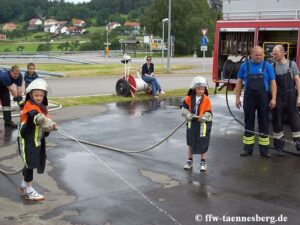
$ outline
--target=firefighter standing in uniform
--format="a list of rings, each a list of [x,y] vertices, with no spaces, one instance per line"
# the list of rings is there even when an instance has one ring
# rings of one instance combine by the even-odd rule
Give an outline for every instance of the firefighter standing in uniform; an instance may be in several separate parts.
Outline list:
[[[284,117],[286,114],[292,133],[293,139],[296,143],[296,149],[300,152],[300,119],[298,107],[300,107],[300,96],[297,97],[297,92],[300,93],[300,85],[299,70],[295,62],[290,61],[285,58],[285,51],[282,45],[278,45],[273,48],[274,66],[277,87],[276,108],[273,109],[272,117],[273,117],[272,123],[273,127],[274,145],[277,151],[278,156],[283,156],[284,140],[283,125],[284,121]]]
[[[257,110],[259,133],[259,142],[258,140],[260,154],[265,157],[270,158],[269,147],[270,140],[268,136],[269,116],[269,108],[273,109],[276,105],[276,86],[274,70],[271,64],[263,60],[263,49],[259,46],[254,46],[251,51],[251,59],[242,64],[238,73],[238,79],[236,85],[236,105],[239,110],[241,106],[240,98],[243,80],[245,85],[244,99],[243,102],[245,130],[243,138],[244,150],[240,155],[245,156],[252,155],[255,142],[254,130],[255,120],[255,114]],[[269,92],[271,92],[271,99],[269,102]]]

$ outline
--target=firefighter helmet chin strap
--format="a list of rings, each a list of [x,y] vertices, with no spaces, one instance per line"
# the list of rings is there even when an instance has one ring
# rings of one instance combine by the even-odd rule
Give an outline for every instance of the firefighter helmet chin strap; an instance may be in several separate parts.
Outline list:
[[[238,118],[234,115],[229,105],[228,96],[228,87],[230,83],[230,80],[232,76],[233,68],[232,69],[228,77],[226,88],[225,96],[226,98],[226,103],[228,110],[230,114],[236,122],[237,122],[242,126],[244,127],[244,123]],[[255,134],[263,136],[266,136],[270,138],[275,139],[275,137],[274,136],[261,133],[252,131],[239,128],[235,128],[233,129],[237,129],[249,132]],[[290,140],[284,139],[282,141],[296,146],[296,145],[300,143],[298,143]],[[292,155],[300,156],[300,154],[290,151],[284,149],[283,152],[288,153]],[[270,146],[271,149],[276,150],[275,148]]]

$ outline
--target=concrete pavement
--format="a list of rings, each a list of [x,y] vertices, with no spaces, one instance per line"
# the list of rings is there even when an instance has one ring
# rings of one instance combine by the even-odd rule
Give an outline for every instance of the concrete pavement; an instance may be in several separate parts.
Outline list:
[[[50,96],[53,97],[82,96],[87,95],[97,95],[112,94],[116,94],[115,87],[117,81],[122,77],[112,76],[107,77],[79,78],[71,78],[51,79],[47,79],[47,81],[51,90]],[[193,78],[197,75],[205,76],[209,82],[211,87],[214,87],[214,85],[211,81],[211,74],[206,73],[206,74],[199,73],[198,75],[196,72],[194,74],[184,75],[185,74],[179,75],[164,75],[157,77],[163,89],[166,91],[173,89],[186,88],[187,90]]]
[[[44,175],[35,176],[34,185],[47,199],[39,204],[26,201],[17,192],[20,176],[6,177],[0,174],[0,224],[7,225],[19,224],[24,225],[32,224],[45,225],[55,224],[68,225],[74,224],[95,225],[154,225],[241,224],[298,224],[300,193],[299,195],[300,158],[288,155],[280,158],[273,154],[271,160],[261,157],[256,149],[253,156],[243,158],[239,156],[242,148],[242,128],[232,120],[226,109],[224,95],[212,95],[214,118],[211,142],[207,157],[208,171],[200,174],[198,157],[194,157],[194,167],[192,171],[184,171],[183,166],[186,160],[185,128],[183,127],[166,142],[151,151],[140,154],[122,154],[92,147],[88,147],[93,154],[88,152],[74,142],[67,141],[54,132],[48,139],[49,147],[47,169]],[[178,107],[182,99],[167,99],[169,100],[118,103],[96,106],[88,110],[84,107],[79,110],[82,114],[82,119],[68,120],[69,112],[57,111],[54,119],[60,114],[60,128],[81,139],[117,147],[135,149],[152,145],[168,134],[182,120]],[[15,152],[15,130],[10,141],[6,140],[1,149],[1,167],[16,168],[21,165],[19,157]],[[233,113],[242,118],[242,112],[233,108]],[[243,223],[231,221],[244,218],[249,221]],[[286,147],[294,151],[293,146]],[[288,222],[279,222],[285,218]],[[89,110],[89,116],[84,115]],[[231,96],[231,103],[235,96]],[[75,106],[73,112],[77,111]]]

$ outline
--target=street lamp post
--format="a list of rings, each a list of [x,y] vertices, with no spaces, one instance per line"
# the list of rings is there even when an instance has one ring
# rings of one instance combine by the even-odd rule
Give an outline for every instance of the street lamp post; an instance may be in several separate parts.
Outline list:
[[[168,17],[168,52],[167,67],[167,72],[170,72],[170,57],[171,51],[170,53],[171,43],[171,6],[172,0],[169,0],[169,4]]]
[[[163,42],[162,49],[162,63],[164,60],[164,52],[165,48],[164,33],[164,24],[167,20],[168,22],[168,18],[164,18],[162,21],[162,44]]]

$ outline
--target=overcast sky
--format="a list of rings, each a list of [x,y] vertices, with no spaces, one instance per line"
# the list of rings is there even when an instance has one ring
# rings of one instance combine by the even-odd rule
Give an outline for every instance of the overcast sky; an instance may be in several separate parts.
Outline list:
[[[89,2],[92,0],[65,0],[65,2],[71,2],[76,3],[85,2]]]

